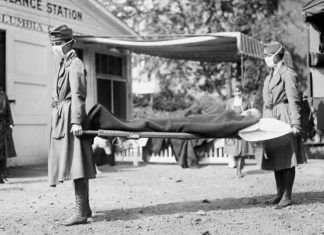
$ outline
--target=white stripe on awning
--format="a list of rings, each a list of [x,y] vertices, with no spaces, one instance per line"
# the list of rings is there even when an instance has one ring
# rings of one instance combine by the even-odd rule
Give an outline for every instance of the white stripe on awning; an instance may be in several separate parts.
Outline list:
[[[302,10],[306,17],[309,17],[320,14],[324,12],[324,1],[322,0],[311,0],[304,5]]]

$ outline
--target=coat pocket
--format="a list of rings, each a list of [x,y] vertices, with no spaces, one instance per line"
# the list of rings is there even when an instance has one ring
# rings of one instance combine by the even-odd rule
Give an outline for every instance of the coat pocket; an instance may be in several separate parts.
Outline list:
[[[56,108],[55,107],[53,111],[52,122],[52,138],[55,139],[59,139],[65,137],[65,120],[63,116],[62,118],[62,106]]]

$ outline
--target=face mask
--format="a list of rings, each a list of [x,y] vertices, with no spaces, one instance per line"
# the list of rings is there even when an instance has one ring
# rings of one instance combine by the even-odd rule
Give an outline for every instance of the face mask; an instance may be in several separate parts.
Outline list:
[[[72,42],[74,40],[71,40],[61,45],[56,45],[52,46],[52,49],[53,53],[59,57],[63,57],[64,55],[63,51],[63,47]]]
[[[273,58],[274,60],[274,55],[270,56],[265,57],[265,61],[266,65],[270,68],[273,68],[275,65],[274,61]]]
[[[64,55],[62,48],[62,45],[57,46],[57,45],[53,46],[52,45],[52,50],[55,55],[59,57],[63,57]]]
[[[276,64],[274,62],[274,58],[280,51],[282,47],[282,44],[279,49],[272,55],[271,56],[267,56],[265,57],[265,61],[266,65],[270,68],[273,68]]]

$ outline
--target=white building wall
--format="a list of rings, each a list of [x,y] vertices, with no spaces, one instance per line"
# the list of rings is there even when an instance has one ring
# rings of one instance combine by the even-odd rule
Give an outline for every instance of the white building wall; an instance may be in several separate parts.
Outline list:
[[[105,11],[94,0],[33,0],[31,5],[22,5],[24,1],[18,1],[0,0],[0,28],[6,32],[6,89],[9,99],[13,99],[17,102],[11,105],[15,125],[13,135],[18,157],[9,160],[9,165],[20,165],[46,163],[49,138],[52,85],[56,75],[56,70],[59,64],[53,55],[49,44],[48,29],[66,24],[78,34],[94,35],[99,36],[134,34],[129,28]],[[77,44],[83,51],[85,66],[88,72],[88,98],[87,102],[88,108],[96,102],[96,89],[94,51],[103,50],[110,52],[104,45]],[[131,78],[129,73],[127,80],[131,83]],[[128,71],[130,63],[127,67]]]

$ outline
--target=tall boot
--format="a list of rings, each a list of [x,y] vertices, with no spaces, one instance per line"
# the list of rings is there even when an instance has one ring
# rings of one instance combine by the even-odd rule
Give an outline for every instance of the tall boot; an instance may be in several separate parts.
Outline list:
[[[0,167],[0,184],[4,184],[5,183],[4,178],[3,171]]]
[[[4,184],[5,182],[5,176],[6,178],[5,174],[6,160],[0,160],[0,184]]]
[[[85,211],[87,218],[88,218],[92,217],[92,213],[89,202],[89,182],[90,181],[86,180],[86,201],[85,205],[86,205]]]
[[[295,167],[287,169],[284,170],[284,194],[278,205],[276,205],[275,209],[281,209],[288,206],[292,205],[292,190],[294,182],[295,176]]]
[[[86,207],[87,203],[87,182],[83,179],[76,179],[78,180],[74,180],[75,198],[75,210],[73,215],[68,219],[66,221],[63,225],[69,226],[79,224],[83,224],[87,223]]]
[[[270,205],[274,205],[279,203],[283,196],[284,192],[284,185],[283,174],[283,170],[278,170],[280,171],[274,171],[275,179],[276,183],[277,193],[276,197],[265,202],[266,204]]]

